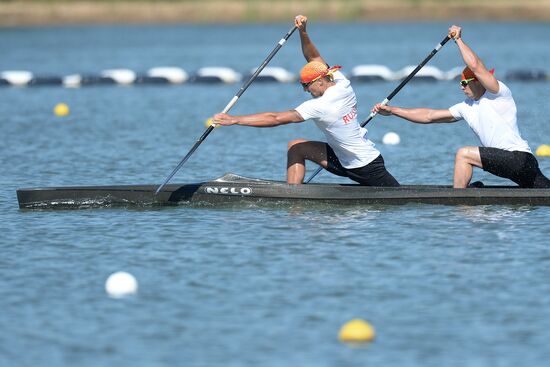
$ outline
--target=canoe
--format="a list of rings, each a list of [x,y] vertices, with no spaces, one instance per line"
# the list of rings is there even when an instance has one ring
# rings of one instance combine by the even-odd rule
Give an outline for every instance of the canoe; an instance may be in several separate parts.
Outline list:
[[[73,209],[95,207],[134,206],[153,206],[174,205],[188,203],[203,203],[218,204],[222,203],[290,201],[295,202],[322,202],[347,205],[366,204],[399,204],[416,203],[454,205],[491,205],[495,204],[550,205],[550,189],[527,189],[511,186],[487,186],[480,188],[454,189],[450,186],[440,185],[406,185],[399,187],[371,187],[354,184],[333,184],[321,183],[302,185],[290,185],[285,182],[249,178],[229,173],[221,177],[210,181],[188,184],[167,184],[158,195],[154,195],[158,185],[75,186],[71,187],[22,188],[17,190],[19,207],[23,209],[51,209],[60,208]]]

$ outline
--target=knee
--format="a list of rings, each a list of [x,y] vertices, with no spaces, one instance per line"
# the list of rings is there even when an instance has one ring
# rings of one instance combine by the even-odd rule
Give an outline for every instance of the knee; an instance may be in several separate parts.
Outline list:
[[[473,166],[482,167],[481,156],[480,157],[479,147],[467,146],[461,148],[457,151],[455,159],[455,163],[465,163],[469,164]]]
[[[288,150],[295,149],[296,146],[301,143],[305,142],[307,140],[301,139],[295,139],[288,142]]]
[[[469,146],[465,146],[458,149],[456,153],[455,160],[456,161],[460,161],[467,162],[471,164],[476,164],[480,158],[476,158],[480,155],[476,153],[477,149],[478,148]]]
[[[306,142],[306,140],[302,139],[295,139],[288,142],[288,153],[289,157],[291,155],[301,154],[301,149],[302,143]]]
[[[468,147],[462,147],[458,149],[455,156],[455,160],[457,161],[466,159],[468,155]]]

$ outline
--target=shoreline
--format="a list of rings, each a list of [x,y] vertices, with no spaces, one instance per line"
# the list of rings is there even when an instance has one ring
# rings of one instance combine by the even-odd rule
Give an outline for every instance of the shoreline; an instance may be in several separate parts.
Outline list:
[[[251,0],[153,1],[66,1],[15,0],[0,2],[0,28],[27,26],[34,26],[96,24],[124,24],[195,23],[199,24],[218,23],[260,23],[289,21],[296,14],[307,14],[312,20],[321,21],[477,21],[489,20],[494,21],[550,21],[550,0],[525,0],[520,3],[508,0],[480,1],[476,2],[468,0],[443,6],[436,0],[389,0],[383,3],[372,0],[305,0],[301,1],[281,0]]]

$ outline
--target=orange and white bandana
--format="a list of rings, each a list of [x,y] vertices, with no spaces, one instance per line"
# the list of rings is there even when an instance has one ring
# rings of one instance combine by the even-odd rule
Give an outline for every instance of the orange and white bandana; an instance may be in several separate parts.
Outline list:
[[[325,64],[321,62],[317,61],[311,61],[302,68],[300,72],[300,83],[310,83],[321,78],[325,76],[331,75],[337,70],[341,69],[341,66],[334,66],[330,68]]]

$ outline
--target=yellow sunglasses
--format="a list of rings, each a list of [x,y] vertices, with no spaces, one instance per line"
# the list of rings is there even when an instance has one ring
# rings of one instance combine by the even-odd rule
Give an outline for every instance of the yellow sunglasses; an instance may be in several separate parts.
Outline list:
[[[460,81],[460,85],[463,87],[465,87],[471,82],[477,78],[470,78],[468,79],[462,80]]]

